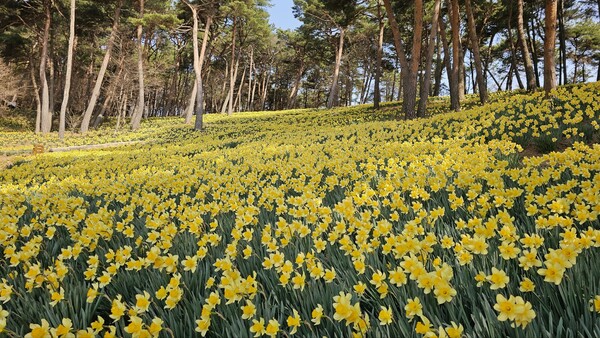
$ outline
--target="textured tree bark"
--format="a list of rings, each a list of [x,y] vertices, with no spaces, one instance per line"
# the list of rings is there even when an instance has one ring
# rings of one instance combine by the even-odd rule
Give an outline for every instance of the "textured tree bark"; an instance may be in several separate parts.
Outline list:
[[[191,124],[192,117],[194,114],[194,110],[197,93],[198,85],[198,81],[194,80],[193,88],[188,101],[188,104],[185,111],[185,123],[187,124]]]
[[[50,118],[50,124],[52,124],[52,115],[54,114],[55,100],[55,77],[56,75],[55,70],[54,43],[54,34],[53,30],[50,30],[50,34],[48,56],[48,79],[49,97],[48,101],[49,111],[48,113]]]
[[[205,30],[203,36],[203,40],[200,55],[198,55],[197,47],[197,37],[194,41],[196,45],[195,46],[194,58],[198,60],[196,65],[195,61],[196,85],[197,88],[196,93],[196,111],[195,130],[202,130],[204,127],[203,121],[204,107],[204,99],[203,78],[202,74],[203,64],[205,59],[206,51],[210,29],[213,20],[211,14],[207,18],[205,25]],[[196,21],[196,29],[198,24]],[[196,16],[197,19],[197,13]]]
[[[414,11],[415,21],[413,40],[413,44],[411,54],[411,62],[410,73],[405,77],[403,101],[406,102],[405,107],[405,119],[414,119],[416,116],[415,108],[416,104],[417,86],[417,79],[419,71],[419,67],[421,58],[422,36],[423,24],[423,0],[415,0],[415,7]]]
[[[143,50],[144,48],[142,37],[143,31],[143,25],[141,21],[140,22],[137,27],[137,36],[138,58],[137,62],[138,70],[138,100],[137,109],[133,116],[131,123],[132,129],[135,130],[139,129],[145,106],[144,64]],[[144,0],[139,0],[139,19],[143,20],[144,10]]]
[[[446,69],[448,80],[451,103],[451,109],[455,111],[460,111],[460,99],[458,93],[458,84],[457,75],[454,71],[453,65],[451,64],[450,55],[451,53],[446,34],[446,26],[443,17],[442,13],[440,13],[439,21],[440,31],[440,36],[442,44],[444,51],[444,62]]]
[[[437,35],[438,27],[439,14],[440,10],[441,0],[436,0],[434,6],[434,12],[432,18],[431,29],[429,39],[426,59],[425,72],[423,76],[424,78],[423,82],[420,88],[420,96],[418,108],[417,113],[417,117],[424,117],[426,113],[427,102],[430,90],[431,84],[431,71],[435,47],[435,43]]]
[[[304,62],[305,61],[301,60],[301,65],[296,73],[296,76],[294,81],[294,85],[293,85],[288,98],[287,108],[289,109],[293,109],[295,107],[297,99],[297,95],[301,85],[302,76],[304,73],[305,67]]]
[[[107,69],[118,30],[120,19],[120,13],[123,0],[119,0],[116,5],[115,12],[113,16],[114,21],[109,39],[107,43],[106,50],[100,70],[98,74],[94,88],[86,110],[83,117],[80,129],[80,133],[86,133],[89,128],[90,121],[98,99],[102,85],[103,80]]]
[[[523,60],[525,65],[525,70],[527,82],[527,87],[528,91],[534,91],[537,87],[535,79],[534,68],[527,44],[526,36],[524,26],[524,7],[523,0],[517,0],[517,22],[518,42],[523,56]]]
[[[235,49],[236,39],[237,21],[234,17],[232,32],[232,44],[231,59],[230,82],[229,94],[228,103],[228,107],[227,111],[228,115],[232,115],[233,111],[233,99],[235,83],[237,76],[237,62],[239,62],[239,57],[236,63],[236,59],[235,55],[236,47]]]
[[[376,67],[374,83],[374,109],[380,109],[381,96],[380,81],[382,73],[383,44],[384,40],[385,26],[381,9],[381,1],[379,0],[377,2],[377,9],[379,24],[379,32],[377,50],[376,63]]]
[[[35,132],[38,133],[41,131],[41,104],[40,93],[36,78],[33,60],[31,56],[30,63],[30,76],[32,84],[35,99],[36,103],[36,111]]]
[[[556,87],[555,55],[556,26],[557,22],[557,0],[546,0],[545,13],[545,28],[544,51],[544,89],[547,95]]]
[[[476,30],[474,17],[470,0],[465,0],[465,7],[467,14],[468,28],[471,45],[471,49],[475,64],[476,72],[476,77],[479,90],[479,97],[482,104],[487,102],[488,98],[487,86],[486,84],[485,77],[483,72],[479,48],[479,41]]]
[[[465,78],[464,55],[463,47],[461,42],[460,25],[460,9],[458,0],[451,0],[451,25],[453,49],[453,71],[457,73],[458,92],[459,100],[464,102],[465,96]]]
[[[441,40],[439,36],[436,40],[436,61],[434,73],[434,84],[431,92],[431,96],[436,96],[434,97],[440,96],[440,93],[442,78],[443,69],[444,65],[444,61],[442,57],[442,53]],[[438,26],[438,32],[439,30],[439,24]]]
[[[41,133],[49,133],[51,129],[51,122],[52,115],[49,104],[49,88],[46,73],[46,67],[48,55],[48,44],[51,21],[50,4],[49,0],[44,1],[45,11],[45,20],[42,41],[42,47],[39,70],[40,78],[40,83],[42,88],[41,103]]]
[[[418,68],[420,60],[421,42],[423,18],[423,5],[422,0],[415,0],[415,22],[413,40],[413,44],[411,54],[412,57],[410,65],[407,59],[402,41],[400,35],[400,30],[393,11],[390,0],[384,0],[386,11],[394,39],[394,43],[401,68],[401,75],[403,110],[407,119],[411,119],[415,117],[416,90],[417,84]]]
[[[335,105],[337,105],[339,100],[339,90],[338,81],[341,63],[343,53],[344,45],[344,39],[345,31],[343,28],[339,28],[340,32],[338,48],[336,50],[336,57],[332,82],[326,108],[331,109]]]
[[[460,17],[458,0],[450,0],[450,16],[452,36],[452,81],[456,81],[457,85],[457,92],[458,104],[452,104],[452,109],[456,111],[460,111],[460,102],[464,95],[464,82],[461,89],[460,72],[461,51],[460,40]]]
[[[66,120],[66,111],[68,106],[71,83],[72,71],[73,53],[75,42],[75,24],[76,4],[76,0],[70,0],[70,22],[69,39],[67,59],[65,81],[63,96],[59,118],[59,139],[63,141],[64,137]]]
[[[228,115],[232,115],[233,112],[235,88],[235,84],[238,77],[238,73],[240,60],[239,56],[235,62],[234,69],[232,69],[230,81],[230,92],[228,96],[228,100],[227,111]]]

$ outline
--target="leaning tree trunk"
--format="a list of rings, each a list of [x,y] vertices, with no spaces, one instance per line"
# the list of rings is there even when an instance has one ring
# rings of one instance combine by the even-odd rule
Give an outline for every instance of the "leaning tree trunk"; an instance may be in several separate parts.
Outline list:
[[[557,0],[546,0],[545,13],[545,28],[544,51],[544,89],[548,95],[556,86],[555,56],[556,25],[557,23]]]
[[[288,98],[287,107],[288,109],[292,109],[295,107],[297,99],[297,95],[301,85],[302,76],[304,73],[305,68],[304,61],[302,58],[301,61],[300,59],[301,64],[296,73],[296,75],[290,94]]]
[[[527,43],[525,31],[524,26],[524,8],[523,0],[517,0],[517,24],[518,40],[523,58],[525,66],[526,77],[527,81],[527,87],[528,91],[533,91],[537,88],[536,83],[534,70],[534,66],[530,55],[529,50]]]
[[[339,96],[338,80],[343,52],[344,44],[344,38],[345,32],[344,28],[339,28],[340,32],[338,48],[336,50],[336,58],[335,62],[334,71],[331,88],[326,107],[330,109],[335,105],[337,105]]]
[[[458,93],[458,86],[452,66],[450,58],[451,53],[446,34],[446,27],[443,18],[442,14],[440,12],[439,23],[439,32],[442,44],[442,47],[444,51],[443,60],[448,78],[449,89],[450,93],[451,109],[456,111],[460,111],[460,101]]]
[[[49,133],[51,129],[52,115],[49,104],[49,88],[46,73],[46,68],[48,52],[48,44],[51,20],[50,5],[49,0],[44,1],[45,11],[45,21],[42,42],[42,48],[39,71],[40,77],[40,83],[42,87],[41,104],[41,111],[40,115],[41,119],[41,133]]]
[[[232,37],[231,65],[230,76],[230,85],[228,99],[228,107],[227,111],[228,115],[232,115],[233,111],[234,90],[235,84],[237,77],[237,69],[235,53],[236,49],[235,47],[236,41],[236,36],[237,20],[234,18],[233,22]],[[237,61],[239,63],[239,57]]]
[[[432,17],[432,21],[430,34],[429,38],[427,54],[426,59],[425,72],[423,76],[424,78],[422,85],[420,89],[420,96],[417,114],[418,117],[424,117],[426,112],[427,102],[430,90],[431,84],[431,68],[433,60],[433,56],[435,48],[436,35],[438,30],[438,23],[441,0],[436,0],[434,6],[434,12]]]
[[[381,10],[381,2],[382,1],[378,0],[377,5],[377,11],[379,23],[379,36],[377,48],[375,79],[374,82],[374,109],[380,109],[381,96],[380,81],[382,73],[383,46],[384,38],[385,26],[382,15]]]
[[[96,81],[89,103],[83,117],[80,130],[81,133],[85,133],[88,131],[91,118],[101,90],[102,84],[109,62],[119,26],[121,8],[123,0],[119,0],[116,6],[114,16],[114,21],[109,39],[107,43],[105,55],[99,72]]]
[[[478,85],[480,101],[482,104],[487,102],[488,96],[486,83],[485,78],[482,67],[480,54],[479,47],[479,41],[476,30],[474,17],[470,0],[465,0],[465,7],[467,14],[468,28],[471,45],[471,49],[475,64],[476,72],[476,77]]]
[[[75,20],[76,0],[70,0],[70,27],[69,40],[67,60],[65,81],[64,90],[59,119],[59,138],[60,140],[64,139],[65,128],[66,120],[66,111],[68,104],[71,84],[72,68],[73,53],[75,42]]]
[[[250,109],[252,84],[254,65],[254,48],[251,48],[250,59],[249,71],[248,80],[248,90],[246,102],[246,106],[245,110],[249,111]]]
[[[34,96],[36,103],[36,112],[35,129],[35,133],[39,133],[41,130],[41,103],[39,87],[36,80],[35,69],[33,61],[33,57],[30,56],[30,74],[33,90]],[[33,53],[30,54],[33,55]]]
[[[204,127],[203,123],[204,105],[204,97],[203,82],[202,73],[203,65],[205,58],[206,51],[208,40],[210,28],[212,24],[212,16],[209,15],[206,20],[205,29],[203,36],[203,40],[201,49],[200,54],[198,57],[198,65],[195,69],[197,79],[196,114],[195,126],[195,130],[202,130]],[[197,54],[197,38],[194,40],[196,44],[194,56],[196,60]]]
[[[453,100],[452,104],[452,109],[456,111],[460,111],[460,102],[461,98],[464,94],[464,84],[462,90],[460,84],[460,57],[461,53],[460,38],[460,17],[458,0],[450,0],[450,14],[452,38],[452,70],[451,81],[456,81],[457,85],[457,94],[456,96],[457,100]]]
[[[144,12],[144,0],[139,0],[140,10],[139,15],[140,17],[140,21],[137,27],[138,63],[137,61],[138,71],[138,101],[137,108],[135,112],[131,121],[131,125],[133,130],[139,129],[145,106],[144,64],[143,51],[143,21],[142,23]]]
[[[198,83],[195,79],[194,82],[191,94],[184,114],[185,118],[185,123],[187,124],[191,124],[192,116],[194,115],[194,111],[195,103],[197,95]]]
[[[242,75],[238,89],[238,90],[234,104],[234,109],[236,112],[240,112],[242,107],[242,96],[243,88],[245,81],[247,67],[245,66],[243,70]]]

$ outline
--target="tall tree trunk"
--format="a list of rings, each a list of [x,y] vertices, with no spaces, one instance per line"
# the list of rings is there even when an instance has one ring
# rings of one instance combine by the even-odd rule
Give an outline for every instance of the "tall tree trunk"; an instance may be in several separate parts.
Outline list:
[[[458,104],[452,104],[452,109],[456,111],[460,111],[460,102],[464,94],[464,82],[461,89],[460,80],[461,47],[460,44],[460,17],[458,0],[450,0],[450,15],[452,38],[452,72],[451,81],[456,81],[457,85],[457,92]]]
[[[505,90],[507,91],[512,90],[512,86],[513,72],[514,68],[515,70],[515,65],[513,64],[511,64],[507,75],[506,78],[506,86]],[[518,79],[518,76],[517,77]]]
[[[55,100],[55,77],[56,75],[55,71],[56,67],[55,68],[54,45],[54,32],[51,28],[50,35],[48,55],[48,77],[49,97],[48,104],[49,108],[50,124],[52,124],[52,115],[54,114]]]
[[[518,82],[520,90],[524,88],[521,77],[518,71],[517,58],[517,51],[513,41],[514,41],[512,27],[512,12],[513,8],[512,4],[512,0],[509,3],[507,24],[508,28],[508,38],[509,46],[511,51],[511,55],[510,59],[511,61],[510,72],[511,76],[513,70],[515,70],[516,78]],[[510,81],[510,85],[512,86],[512,75]]]
[[[201,50],[199,52],[198,39],[198,32],[199,28],[198,15],[198,8],[187,1],[184,1],[188,6],[192,12],[193,22],[193,46],[195,81],[190,100],[186,113],[186,123],[191,123],[192,112],[194,109],[194,98],[195,102],[196,117],[194,129],[197,130],[203,130],[204,100],[203,79],[202,70],[207,48],[209,34],[212,23],[212,15],[208,15],[206,21]]]
[[[524,7],[523,0],[517,0],[517,21],[518,43],[519,43],[524,62],[527,82],[527,87],[528,91],[533,91],[537,88],[535,78],[534,70],[534,66],[528,49],[524,25]]]
[[[144,0],[139,0],[139,16],[140,22],[137,27],[137,36],[138,58],[137,62],[138,70],[138,100],[137,109],[132,118],[131,123],[132,129],[135,130],[139,129],[145,106],[144,64],[144,57],[143,53],[144,49],[143,38],[143,22],[142,22],[144,14]]]
[[[467,14],[468,28],[471,45],[471,51],[474,59],[476,71],[476,75],[479,91],[480,102],[483,104],[487,102],[488,98],[487,88],[485,79],[485,75],[483,72],[479,48],[479,40],[477,35],[471,2],[470,0],[465,0],[465,7]]]
[[[559,60],[560,62],[560,66],[562,73],[561,77],[563,78],[562,84],[567,84],[567,58],[565,30],[564,19],[564,0],[559,0],[558,7],[558,14],[559,36],[559,40],[560,56]]]
[[[471,83],[470,83],[472,90],[473,94],[477,94],[479,91],[478,92],[478,87],[476,79],[475,68],[473,62],[473,54],[471,51],[469,54],[469,65],[470,77]],[[468,88],[467,91],[468,93]]]
[[[403,110],[405,114],[405,118],[411,119],[415,117],[416,90],[417,84],[418,68],[420,60],[421,41],[423,18],[423,8],[422,0],[415,0],[415,21],[412,50],[411,55],[411,63],[408,62],[400,35],[400,30],[393,11],[390,0],[384,0],[386,11],[394,39],[394,43],[401,67],[401,78],[403,98]]]
[[[234,68],[231,73],[230,84],[230,89],[228,105],[228,110],[227,108],[228,115],[232,115],[233,111],[235,96],[234,98],[235,92],[235,85],[238,77],[239,65],[241,57],[238,57],[236,61],[235,62]]]
[[[380,109],[381,96],[380,81],[382,74],[383,45],[385,29],[384,18],[382,14],[381,5],[381,1],[379,0],[377,2],[377,11],[379,23],[379,32],[377,48],[376,65],[374,84],[374,109]]]
[[[530,19],[531,29],[527,25],[525,28],[526,33],[528,37],[529,45],[531,50],[535,76],[536,82],[536,87],[540,87],[539,68],[538,63],[539,65],[539,59],[537,53],[537,45],[535,37],[535,26],[532,19],[531,21]]]
[[[431,84],[431,72],[432,68],[433,56],[435,49],[435,43],[437,35],[438,28],[439,12],[440,12],[441,0],[436,0],[434,6],[434,14],[433,12],[432,20],[427,52],[425,70],[423,82],[420,89],[420,96],[417,114],[418,117],[424,117],[426,112],[427,102],[430,90]]]
[[[242,101],[242,95],[243,87],[245,82],[245,78],[247,69],[245,65],[242,73],[242,77],[240,83],[234,104],[235,109],[238,113],[239,112],[241,111]]]
[[[440,96],[440,92],[442,79],[443,67],[443,63],[441,45],[441,40],[439,36],[436,40],[436,60],[434,74],[434,85],[430,94],[435,97]],[[439,30],[439,24],[438,26],[438,32]]]
[[[123,0],[118,0],[116,5],[115,12],[113,16],[114,20],[110,36],[107,44],[105,53],[101,67],[97,77],[95,85],[88,105],[83,117],[80,130],[81,133],[85,133],[88,131],[91,118],[97,102],[108,65],[118,30],[120,19],[120,13]]]
[[[259,83],[258,79],[259,77],[257,73],[256,76],[255,80],[254,78],[253,86],[251,94],[250,104],[250,108],[251,110],[255,110],[255,105],[256,107],[255,100],[255,96],[257,88],[258,83]]]
[[[301,60],[301,64],[296,73],[296,76],[291,90],[288,99],[287,107],[288,109],[292,109],[296,106],[297,95],[301,85],[302,75],[303,77],[305,67],[304,62],[304,60]]]
[[[118,85],[122,80],[121,78],[124,70],[125,54],[122,54],[120,58],[117,68],[118,69],[117,73],[110,81],[108,87],[106,91],[105,99],[98,114],[92,117],[91,122],[91,128],[95,129],[103,122],[106,115],[106,112],[111,104],[115,95]]]
[[[72,71],[73,53],[75,42],[75,24],[76,4],[76,0],[70,0],[70,22],[69,39],[67,59],[66,72],[64,90],[59,119],[59,139],[63,141],[64,137],[66,120],[66,112],[69,100],[71,81]]]
[[[34,96],[36,103],[36,113],[35,128],[35,132],[38,133],[41,131],[41,103],[39,86],[38,86],[35,73],[35,69],[33,61],[33,57],[30,57],[30,74],[33,90]]]
[[[464,60],[465,58],[465,53],[466,51],[462,42],[461,40],[460,46],[461,46],[459,50],[459,73],[458,77],[459,97],[461,101],[461,102],[465,100],[466,90],[466,69]]]
[[[239,57],[236,63],[235,50],[236,52],[236,39],[237,21],[235,16],[233,20],[232,39],[231,61],[230,80],[229,96],[228,107],[228,115],[232,115],[233,111],[234,90],[235,84],[237,77],[237,64],[239,61]]]
[[[270,82],[271,74],[269,70],[264,76],[263,83],[263,90],[261,94],[261,97],[259,110],[264,110],[268,91],[268,87],[270,86]]]
[[[204,107],[204,99],[203,78],[202,74],[203,64],[205,60],[206,54],[206,50],[208,42],[210,30],[212,23],[213,18],[211,14],[206,18],[205,29],[203,36],[203,39],[198,62],[198,66],[195,70],[197,78],[197,86],[196,107],[196,111],[195,130],[202,130],[204,127],[203,121]],[[197,41],[195,49],[197,54]]]
[[[339,98],[339,92],[338,81],[341,63],[343,53],[345,29],[340,27],[339,30],[340,30],[339,41],[338,46],[336,50],[336,57],[333,76],[332,78],[332,82],[328,99],[327,104],[327,109],[331,109],[333,106],[338,104]]]
[[[45,11],[45,21],[42,42],[42,47],[39,70],[40,78],[40,83],[42,87],[41,104],[41,133],[47,133],[51,131],[52,113],[49,106],[49,88],[46,73],[46,66],[48,58],[48,45],[51,20],[51,5],[49,0],[44,1]]]
[[[191,94],[189,98],[188,104],[185,111],[184,116],[185,114],[185,123],[187,124],[191,124],[192,117],[194,114],[194,110],[197,93],[198,87],[198,81],[194,80],[194,82]]]
[[[246,106],[245,110],[250,110],[250,104],[251,96],[252,86],[254,63],[254,48],[251,48],[250,59],[249,73],[248,80],[248,90]]]
[[[360,93],[359,100],[360,104],[364,104],[366,97],[368,94],[368,88],[370,79],[372,75],[371,70],[371,64],[369,63],[365,65],[367,66],[363,66],[364,72],[363,71],[364,78],[362,82],[362,86],[360,88]]]
[[[453,65],[450,61],[450,48],[447,40],[446,31],[446,26],[441,13],[440,14],[439,21],[441,42],[444,50],[444,62],[446,69],[448,80],[451,103],[451,109],[455,111],[460,111],[460,100],[458,92],[458,83],[457,74],[454,70]]]
[[[555,56],[556,25],[557,23],[557,0],[546,0],[545,13],[545,28],[544,51],[544,89],[548,95],[556,86]]]
[[[411,63],[409,73],[405,78],[403,100],[405,103],[405,119],[412,119],[416,117],[415,111],[417,90],[417,82],[419,71],[419,67],[421,59],[422,36],[423,26],[423,0],[415,0],[415,7],[414,12],[415,20],[413,40],[413,44],[411,54]]]

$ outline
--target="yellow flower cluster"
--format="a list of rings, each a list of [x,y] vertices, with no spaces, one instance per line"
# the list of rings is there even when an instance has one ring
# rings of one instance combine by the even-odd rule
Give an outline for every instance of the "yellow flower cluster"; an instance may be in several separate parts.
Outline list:
[[[600,146],[576,142],[562,152],[521,159],[521,142],[558,129],[575,139],[600,116],[598,83],[556,91],[554,99],[544,100],[541,94],[500,97],[489,106],[413,121],[380,121],[387,113],[373,113],[362,107],[344,110],[241,114],[233,117],[211,116],[207,133],[197,133],[159,121],[144,128],[146,135],[168,135],[164,141],[113,149],[50,154],[22,159],[0,173],[0,303],[0,332],[29,337],[112,336],[124,335],[133,337],[238,335],[247,336],[422,336],[426,337],[515,336],[515,329],[530,337],[560,316],[566,328],[575,331],[596,325],[589,311],[600,312],[598,281],[600,274],[593,263],[600,258]],[[30,311],[27,304],[34,304],[44,310]]]

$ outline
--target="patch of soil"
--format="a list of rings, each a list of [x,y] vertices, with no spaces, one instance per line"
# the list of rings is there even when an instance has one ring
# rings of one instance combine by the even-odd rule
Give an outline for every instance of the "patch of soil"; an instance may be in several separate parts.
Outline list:
[[[12,164],[11,157],[9,156],[4,155],[0,155],[0,169],[3,169],[11,165]]]

